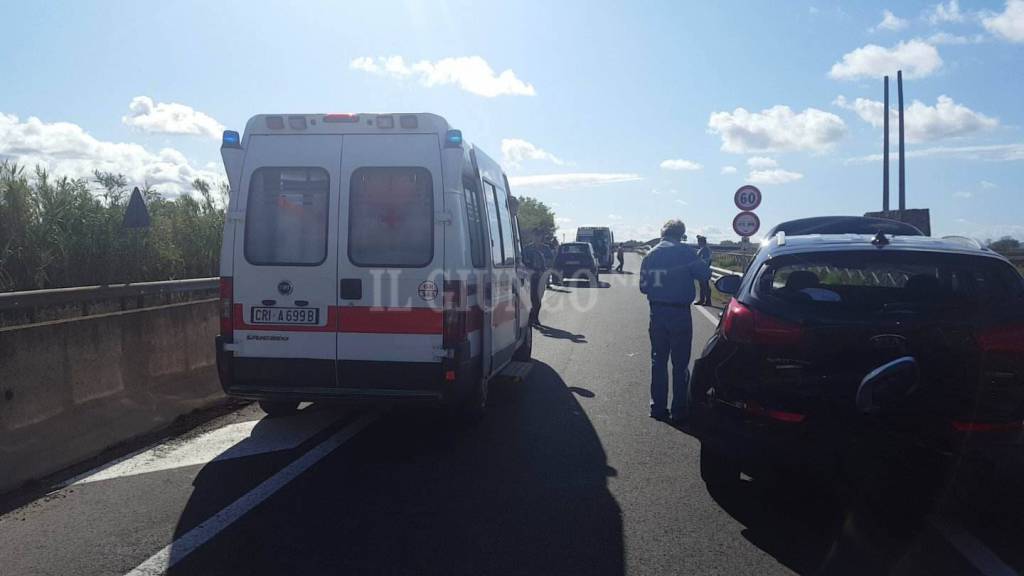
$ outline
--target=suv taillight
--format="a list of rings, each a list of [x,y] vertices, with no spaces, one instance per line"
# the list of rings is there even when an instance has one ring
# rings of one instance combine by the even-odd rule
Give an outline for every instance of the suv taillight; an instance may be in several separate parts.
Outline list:
[[[803,330],[799,325],[791,324],[748,307],[733,298],[729,303],[722,321],[722,334],[727,340],[739,343],[747,343],[782,346],[799,344],[803,337]]]
[[[466,282],[457,280],[449,280],[444,282],[443,295],[443,347],[447,349],[454,348],[467,337],[467,319],[468,313],[466,287]]]
[[[980,347],[984,352],[1019,354],[1024,353],[1024,325],[1005,325],[987,329],[981,332],[978,336],[978,343]]]
[[[220,302],[220,334],[226,340],[230,341],[233,334],[233,282],[231,277],[221,277],[219,286]]]

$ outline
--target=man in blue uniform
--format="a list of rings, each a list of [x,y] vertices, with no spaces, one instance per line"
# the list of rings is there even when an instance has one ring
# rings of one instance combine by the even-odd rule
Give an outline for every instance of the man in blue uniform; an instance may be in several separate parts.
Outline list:
[[[682,421],[686,416],[688,399],[689,363],[692,341],[692,322],[690,308],[695,296],[694,281],[710,280],[711,272],[707,264],[700,259],[693,248],[683,243],[685,224],[679,220],[669,220],[662,229],[662,241],[649,252],[642,262],[640,276],[640,290],[647,296],[650,306],[650,321],[649,330],[652,362],[650,416],[659,419],[670,419],[675,422]],[[668,409],[668,364],[670,358],[673,364],[671,413]]]
[[[697,255],[702,261],[710,267],[712,257],[710,248],[708,245],[706,237],[699,235],[697,237]],[[711,294],[709,280],[705,279],[698,281],[699,287],[699,296],[698,301],[694,304],[705,306],[711,306]]]

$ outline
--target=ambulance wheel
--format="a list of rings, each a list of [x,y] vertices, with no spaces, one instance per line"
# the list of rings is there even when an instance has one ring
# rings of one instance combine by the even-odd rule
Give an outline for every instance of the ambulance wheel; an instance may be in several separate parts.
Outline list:
[[[482,377],[467,397],[462,401],[458,407],[456,416],[458,420],[468,423],[476,422],[482,419],[486,412],[488,400],[489,388],[489,380]]]
[[[514,361],[530,362],[532,358],[532,335],[533,331],[532,327],[527,327],[527,332],[524,341],[514,353],[513,358]]]
[[[260,407],[269,417],[277,417],[286,416],[294,413],[298,410],[299,402],[275,401],[262,400],[258,402]]]

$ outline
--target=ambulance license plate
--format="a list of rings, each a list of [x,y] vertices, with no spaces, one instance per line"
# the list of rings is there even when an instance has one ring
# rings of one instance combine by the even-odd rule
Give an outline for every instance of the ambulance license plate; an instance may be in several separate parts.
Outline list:
[[[319,310],[315,308],[281,307],[251,307],[251,324],[284,324],[317,325],[319,320],[318,315]]]

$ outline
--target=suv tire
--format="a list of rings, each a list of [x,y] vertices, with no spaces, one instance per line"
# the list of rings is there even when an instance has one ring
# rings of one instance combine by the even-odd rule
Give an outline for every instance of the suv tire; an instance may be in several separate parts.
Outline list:
[[[298,411],[299,401],[279,401],[261,400],[258,402],[261,409],[271,418],[287,416]]]
[[[707,447],[707,444],[702,442],[700,454],[700,468],[701,478],[710,489],[731,490],[739,486],[741,469],[739,463],[733,458]]]

